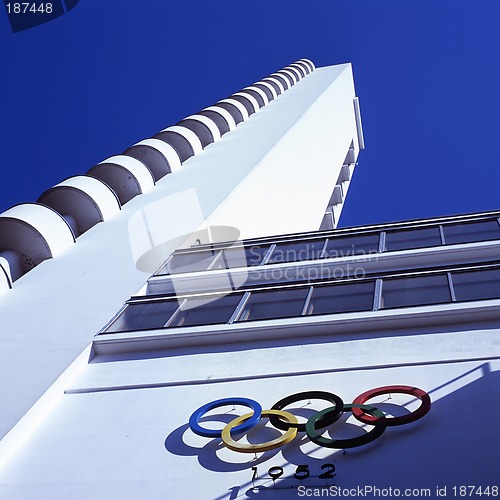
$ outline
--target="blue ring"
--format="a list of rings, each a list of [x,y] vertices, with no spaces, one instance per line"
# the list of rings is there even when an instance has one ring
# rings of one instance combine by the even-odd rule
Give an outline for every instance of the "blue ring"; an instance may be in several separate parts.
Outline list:
[[[203,415],[215,408],[228,405],[240,405],[249,407],[254,411],[253,415],[246,421],[232,429],[231,434],[234,434],[247,431],[257,423],[261,419],[262,408],[260,404],[253,400],[245,398],[224,398],[207,403],[195,411],[191,416],[189,420],[189,425],[192,431],[196,434],[204,437],[215,438],[220,438],[221,436],[222,430],[206,429],[200,426],[199,422]]]

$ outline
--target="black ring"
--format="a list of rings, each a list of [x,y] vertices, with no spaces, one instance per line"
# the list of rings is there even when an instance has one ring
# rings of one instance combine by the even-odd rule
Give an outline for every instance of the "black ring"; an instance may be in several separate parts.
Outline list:
[[[318,419],[315,424],[315,429],[320,429],[333,423],[341,417],[344,406],[342,399],[338,395],[324,391],[304,391],[306,392],[295,393],[280,400],[272,406],[272,410],[282,410],[287,406],[298,401],[309,399],[318,399],[325,400],[333,404],[334,409],[333,409],[324,416]],[[275,427],[281,430],[287,431],[291,427],[297,428],[299,432],[306,432],[306,423],[299,423],[295,424],[286,422],[275,415],[271,415],[269,418],[270,423]]]

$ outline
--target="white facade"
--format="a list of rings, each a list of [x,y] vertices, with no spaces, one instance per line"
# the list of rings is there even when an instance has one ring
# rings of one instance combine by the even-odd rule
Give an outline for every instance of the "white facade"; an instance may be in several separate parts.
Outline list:
[[[384,307],[381,276],[439,268],[442,276],[463,272],[464,266],[489,266],[497,259],[500,241],[494,238],[387,252],[329,257],[320,262],[270,263],[265,269],[275,277],[258,276],[260,287],[279,282],[278,275],[294,282],[302,272],[307,286],[313,269],[336,270],[347,280],[359,269],[373,278],[374,309],[314,315],[304,308],[301,315],[244,322],[237,320],[217,324],[143,329],[95,336],[133,294],[138,304],[164,294],[209,294],[237,284],[236,295],[259,270],[243,267],[150,277],[174,249],[220,242],[254,239],[252,245],[277,244],[264,237],[301,232],[297,239],[327,234],[316,232],[328,211],[335,226],[363,139],[350,64],[317,69],[306,76],[302,62],[255,84],[252,107],[261,91],[262,109],[236,125],[226,107],[206,108],[226,119],[227,135],[204,146],[201,132],[189,159],[178,138],[177,149],[163,140],[181,126],[169,127],[129,152],[104,161],[113,167],[103,172],[99,165],[90,170],[124,203],[115,214],[100,184],[72,180],[41,196],[56,198],[68,227],[80,224],[75,244],[66,231],[63,250],[20,277],[0,298],[0,372],[5,383],[1,386],[0,498],[33,499],[60,498],[181,499],[292,498],[357,487],[415,489],[453,493],[453,485],[498,486],[498,441],[492,426],[482,422],[500,410],[496,395],[500,350],[498,338],[500,298],[462,301],[454,295],[448,302],[415,304],[396,308]],[[228,450],[220,441],[195,435],[187,424],[194,410],[216,399],[238,397],[255,399],[265,410],[287,395],[309,390],[331,391],[348,403],[368,389],[390,385],[416,386],[431,395],[432,409],[422,419],[400,427],[390,427],[374,442],[343,452],[313,445],[302,432],[287,445],[255,455]],[[415,397],[393,394],[390,404],[385,400],[381,407],[400,416],[419,407]],[[90,197],[100,209],[102,221],[83,233],[79,216]],[[243,411],[229,407],[212,411],[220,417],[201,421],[208,427],[221,427]],[[423,226],[447,227],[499,217],[490,214],[470,219],[424,221]],[[141,146],[161,150],[173,173],[163,176],[161,161],[144,170],[144,163],[155,161]],[[248,437],[256,442],[277,438],[279,431],[260,427]],[[328,405],[314,399],[310,407],[290,406],[303,418]],[[135,169],[135,183],[120,192],[122,168]],[[363,432],[351,417],[344,427],[344,439]],[[247,107],[233,97],[224,101],[246,117]],[[302,481],[293,477],[300,465],[306,465],[312,476]],[[330,232],[329,239],[359,234],[357,229]],[[272,466],[284,468],[275,485],[267,473]],[[328,470],[333,463],[337,474],[332,480],[313,477]],[[65,202],[66,190],[81,188],[85,194]],[[266,100],[284,86],[285,73],[290,88],[267,104]],[[395,227],[387,225],[363,230],[391,234]],[[12,248],[3,245],[5,258],[12,268]],[[1,219],[10,232],[13,223],[7,212]],[[200,124],[213,116],[200,113]],[[183,139],[196,142],[187,131]]]

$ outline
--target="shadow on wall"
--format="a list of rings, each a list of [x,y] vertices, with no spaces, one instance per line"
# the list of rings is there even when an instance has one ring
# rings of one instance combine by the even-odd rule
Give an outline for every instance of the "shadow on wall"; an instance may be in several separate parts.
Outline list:
[[[383,435],[371,443],[344,451],[315,447],[304,433],[300,433],[287,445],[256,455],[249,453],[239,453],[228,450],[220,439],[202,438],[193,434],[187,423],[171,432],[165,440],[165,448],[170,453],[181,456],[197,456],[201,467],[216,472],[231,472],[248,470],[248,482],[235,486],[215,500],[243,498],[290,498],[291,494],[297,495],[297,487],[323,488],[320,493],[329,487],[352,488],[371,486],[404,490],[410,488],[430,488],[432,497],[436,496],[436,488],[446,488],[451,496],[453,486],[467,485],[498,486],[498,464],[500,460],[500,439],[496,429],[497,417],[500,413],[500,400],[497,396],[500,383],[500,372],[490,372],[490,364],[486,363],[428,392],[433,402],[430,412],[418,421],[396,427],[388,427]],[[258,443],[277,438],[282,431],[260,425],[247,435],[249,442]],[[360,434],[361,427],[348,422],[343,418],[332,426],[336,438],[345,438]],[[202,418],[199,423],[214,421],[212,428],[218,423],[227,423],[233,419],[235,414],[220,414]],[[407,409],[397,409],[394,404],[386,401],[376,406],[393,416],[409,413]],[[326,480],[317,477],[327,462],[335,467],[336,471],[334,478]],[[293,476],[301,465],[307,465],[311,476],[303,481]],[[272,466],[276,475],[282,467],[283,474],[274,484],[267,471]],[[310,417],[312,410],[303,408],[292,411],[297,416]],[[256,477],[252,478],[252,467],[257,468]],[[367,432],[374,427],[366,425],[362,432]]]
[[[455,325],[438,325],[401,330],[388,328],[377,330],[368,329],[354,334],[350,332],[343,333],[334,331],[327,335],[312,335],[297,337],[259,340],[258,345],[255,341],[237,342],[237,335],[232,336],[231,342],[227,342],[226,338],[208,345],[200,345],[180,347],[174,347],[162,350],[153,350],[106,354],[100,354],[92,359],[93,364],[151,359],[179,357],[209,353],[226,353],[262,350],[291,346],[300,346],[355,341],[376,338],[404,337],[444,333],[461,332],[471,329],[471,334],[479,328],[486,330],[498,329],[498,321],[475,324],[462,323]]]

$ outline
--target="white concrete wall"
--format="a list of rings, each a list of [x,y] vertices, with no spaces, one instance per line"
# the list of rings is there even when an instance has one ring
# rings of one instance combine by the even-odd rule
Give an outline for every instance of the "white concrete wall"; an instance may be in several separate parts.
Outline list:
[[[131,295],[141,288],[151,273],[183,239],[177,238],[210,224],[235,224],[243,237],[317,228],[346,151],[356,132],[352,100],[354,92],[350,65],[318,69],[200,154],[190,159],[177,171],[161,179],[151,191],[133,199],[117,214],[86,232],[55,258],[45,261],[15,282],[13,288],[0,296],[0,379],[8,382],[0,385],[0,437],[5,435],[87,346],[95,334],[113,315]],[[160,248],[144,266],[139,265],[139,254],[151,251],[153,246]],[[159,234],[151,233],[153,227],[159,228]]]
[[[277,480],[283,489],[274,489],[266,473],[271,466],[282,466],[288,479],[299,465],[308,465],[314,476],[326,462],[336,465],[334,484],[342,488],[429,488],[433,497],[439,487],[453,497],[453,485],[498,486],[499,443],[495,432],[500,403],[497,397],[500,365],[500,324],[491,319],[491,308],[477,306],[473,326],[463,323],[465,312],[447,305],[432,307],[452,310],[445,315],[426,315],[425,306],[417,314],[427,318],[427,327],[416,322],[396,327],[399,314],[370,313],[353,329],[345,322],[332,325],[331,334],[314,337],[310,325],[301,325],[303,335],[241,343],[229,333],[224,345],[187,345],[166,350],[95,355],[89,363],[90,349],[85,350],[93,336],[146,280],[149,274],[185,235],[209,225],[237,227],[242,238],[317,228],[347,150],[356,133],[352,103],[354,94],[350,65],[318,70],[162,181],[152,190],[128,203],[119,214],[89,230],[57,258],[46,261],[14,283],[14,288],[0,298],[0,436],[11,430],[0,443],[0,499],[176,499],[296,498],[300,483],[294,479]],[[332,391],[349,403],[359,394],[377,386],[402,384],[419,387],[430,393],[433,403],[430,413],[417,422],[389,429],[373,443],[344,453],[316,447],[301,435],[285,447],[253,457],[225,449],[219,441],[195,436],[188,428],[189,417],[200,405],[224,397],[250,397],[268,408],[282,397],[304,390]],[[394,395],[381,406],[401,414],[416,407],[411,398]],[[347,424],[339,422],[345,436],[363,432],[351,418]],[[260,427],[249,439],[274,439],[276,432]],[[314,403],[295,410],[304,417],[323,407]],[[258,467],[260,491],[252,491],[252,470]],[[224,423],[233,416],[215,411]],[[312,479],[303,484],[315,486],[326,484]]]
[[[369,321],[363,334],[250,344],[230,344],[223,348],[191,348],[116,356],[96,356],[77,378],[66,384],[67,392],[40,423],[27,443],[19,448],[0,472],[0,498],[32,499],[110,499],[180,499],[297,498],[297,489],[251,491],[252,467],[257,466],[259,475],[265,478],[269,467],[281,465],[289,479],[300,464],[307,464],[316,475],[325,462],[337,466],[333,484],[343,488],[374,486],[381,488],[431,488],[433,498],[437,488],[465,485],[498,486],[499,449],[494,427],[500,404],[496,396],[499,380],[500,360],[499,327],[492,324],[465,328],[442,327],[369,332]],[[301,435],[284,447],[254,457],[225,449],[218,440],[196,436],[188,429],[188,419],[194,410],[209,401],[227,397],[250,397],[260,402],[265,410],[282,397],[304,390],[323,390],[337,393],[348,404],[359,394],[374,387],[396,384],[420,387],[429,393],[433,403],[430,412],[419,421],[399,427],[390,427],[373,443],[347,451],[318,448]],[[413,398],[394,394],[380,407],[401,414],[399,404],[413,410],[417,405]],[[305,400],[305,408],[294,410],[305,417],[323,406],[316,400],[309,406]],[[346,424],[336,423],[349,435],[363,432],[352,419]],[[251,440],[276,438],[276,432],[263,429],[249,436]],[[221,422],[228,422],[232,417],[222,411],[215,411]],[[261,488],[273,488],[269,477],[256,483]],[[300,486],[299,480],[286,479],[279,486]],[[325,482],[311,479],[303,485],[321,485]]]
[[[230,158],[234,168],[249,161],[256,165],[207,220],[210,225],[230,225],[241,229],[242,239],[295,232],[318,230],[319,226],[351,141],[357,142],[353,100],[355,95],[350,64],[318,69],[314,72],[316,92],[310,95],[308,88],[297,86],[293,95],[295,102],[276,101],[276,107],[280,106],[282,114],[279,121],[267,120],[266,107],[255,119],[243,133],[254,133],[259,144],[265,145],[270,149],[261,157],[245,158],[249,151],[235,152]],[[298,103],[305,99],[312,101],[312,97],[321,92],[320,96],[304,111]],[[277,128],[282,137],[276,138],[269,127],[264,125],[265,120],[272,128]],[[285,130],[285,117],[295,123]],[[333,72],[338,74],[331,85],[326,85],[331,81]],[[256,155],[262,153],[256,149]]]

